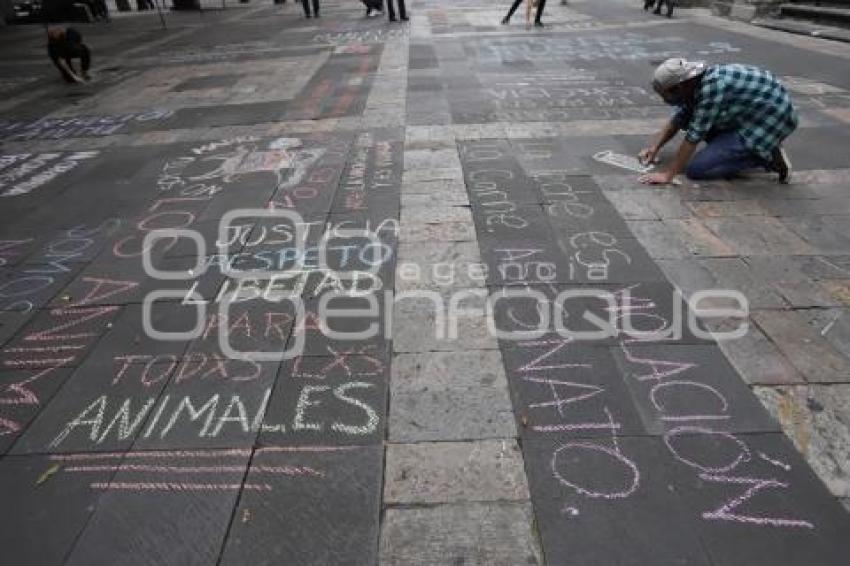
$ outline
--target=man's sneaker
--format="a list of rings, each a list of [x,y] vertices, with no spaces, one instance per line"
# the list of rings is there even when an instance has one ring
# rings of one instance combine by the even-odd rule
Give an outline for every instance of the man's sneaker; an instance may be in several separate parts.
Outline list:
[[[544,24],[540,21],[535,21],[534,24],[535,27],[544,27]]]
[[[501,25],[508,25],[509,23],[509,19],[510,18],[506,17],[501,20]]]
[[[771,169],[779,174],[779,183],[788,183],[790,180],[792,172],[792,165],[786,151],[782,147],[777,147],[773,152],[773,156],[771,164]]]

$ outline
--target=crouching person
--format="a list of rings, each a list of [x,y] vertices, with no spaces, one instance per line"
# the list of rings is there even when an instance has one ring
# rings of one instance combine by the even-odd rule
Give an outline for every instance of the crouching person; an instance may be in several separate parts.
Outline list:
[[[92,61],[89,49],[83,41],[81,34],[73,28],[64,29],[60,28],[52,28],[48,30],[48,55],[66,82],[73,83],[82,83],[90,79],[88,72]],[[80,60],[81,72],[77,73],[72,60],[76,58]]]
[[[682,129],[686,134],[671,165],[664,171],[642,175],[641,182],[648,184],[669,184],[676,175],[684,171],[688,178],[698,180],[730,178],[747,169],[762,168],[776,172],[783,183],[790,179],[791,164],[781,144],[797,127],[798,117],[787,90],[768,70],[739,64],[708,65],[674,57],[662,63],[654,72],[653,87],[666,103],[677,107],[677,111],[657,136],[651,146],[641,151],[639,157],[644,163],[652,162],[662,147]],[[704,141],[707,145],[696,153],[698,144]]]

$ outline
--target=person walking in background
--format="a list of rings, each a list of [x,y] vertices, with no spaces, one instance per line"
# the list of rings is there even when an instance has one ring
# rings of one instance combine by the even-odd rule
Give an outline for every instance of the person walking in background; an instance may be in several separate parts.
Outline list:
[[[538,0],[534,25],[538,27],[544,27],[541,19],[545,6],[546,0]],[[510,19],[517,9],[523,0],[515,0],[508,12],[501,22],[504,26],[509,23]],[[532,0],[527,0],[525,1],[529,2]]]
[[[646,11],[653,7],[653,5],[656,5],[656,8],[653,13],[657,15],[661,14],[662,5],[665,3],[667,4],[667,9],[666,16],[671,19],[675,5],[674,0],[644,0],[644,11]]]
[[[47,33],[48,37],[48,43],[47,48],[49,57],[60,72],[65,81],[71,83],[82,83],[90,79],[88,72],[91,61],[90,50],[83,41],[80,33],[73,28],[50,28]],[[76,58],[80,58],[81,73],[78,74],[71,60]]]
[[[535,8],[537,4],[537,0],[526,0],[526,26],[531,24],[532,11],[534,7]]]
[[[383,5],[382,0],[361,0],[366,7],[366,17],[370,17],[373,11],[383,12]]]
[[[406,11],[405,0],[396,0],[398,3],[399,16],[402,21],[408,21],[408,17]],[[396,21],[396,17],[393,2],[395,0],[387,0],[387,5],[388,17],[389,21]]]
[[[791,164],[781,144],[797,128],[798,116],[787,90],[768,70],[741,64],[726,64],[708,65],[704,62],[673,58],[662,63],[654,73],[653,88],[664,101],[677,109],[650,146],[640,152],[639,159],[644,163],[652,163],[662,147],[683,129],[685,136],[672,162],[665,171],[646,174],[639,181],[648,184],[668,184],[683,170],[690,179],[701,180],[730,178],[747,169],[762,168],[777,173],[781,183],[788,182],[791,172]],[[697,147],[704,140],[707,145],[697,153]]]
[[[313,9],[311,15],[310,4],[309,4],[310,0],[302,0],[303,9],[305,14],[306,19],[311,17],[320,18],[320,7],[319,0],[312,0],[312,5]]]

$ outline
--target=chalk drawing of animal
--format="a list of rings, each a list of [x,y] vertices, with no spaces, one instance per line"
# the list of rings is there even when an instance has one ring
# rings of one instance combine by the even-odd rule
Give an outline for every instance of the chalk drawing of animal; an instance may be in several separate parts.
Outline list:
[[[201,181],[219,179],[228,184],[242,175],[267,172],[276,175],[278,190],[294,187],[302,181],[310,167],[320,159],[325,152],[323,148],[301,148],[300,140],[289,138],[281,138],[271,143],[267,149],[262,149],[254,145],[240,145],[228,154],[208,156],[202,161],[218,162],[218,167],[206,173],[190,177],[190,181]]]

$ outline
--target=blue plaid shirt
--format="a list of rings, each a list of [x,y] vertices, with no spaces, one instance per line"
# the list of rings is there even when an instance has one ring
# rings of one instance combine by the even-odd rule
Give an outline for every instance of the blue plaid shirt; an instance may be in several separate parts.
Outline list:
[[[736,130],[745,145],[764,159],[770,160],[774,149],[796,129],[798,121],[797,113],[785,88],[770,72],[756,67],[737,64],[721,64],[708,67],[697,89],[693,108],[680,107],[672,119],[686,132],[686,140],[697,143],[720,131]]]

